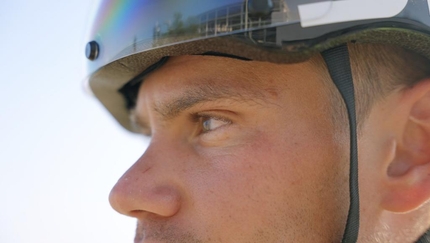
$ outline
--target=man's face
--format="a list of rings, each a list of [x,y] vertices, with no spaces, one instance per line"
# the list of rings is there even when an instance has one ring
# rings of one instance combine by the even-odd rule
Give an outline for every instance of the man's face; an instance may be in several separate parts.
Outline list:
[[[122,177],[112,191],[110,198],[112,206],[121,213],[138,218],[138,224],[135,242],[313,242],[316,238],[320,242],[332,242],[340,239],[343,232],[348,206],[347,182],[348,164],[347,143],[336,135],[330,111],[328,92],[321,74],[308,62],[297,64],[282,65],[210,56],[183,56],[169,59],[167,63],[147,77],[140,89],[135,114],[144,132],[151,134],[151,143],[143,155]]]

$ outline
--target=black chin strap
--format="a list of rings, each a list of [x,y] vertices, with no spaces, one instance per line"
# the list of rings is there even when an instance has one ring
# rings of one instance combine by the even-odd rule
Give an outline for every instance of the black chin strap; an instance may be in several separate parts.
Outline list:
[[[342,243],[353,243],[357,242],[360,222],[359,219],[359,197],[358,174],[357,136],[356,129],[356,119],[355,104],[354,87],[351,70],[347,45],[345,44],[322,52],[322,55],[326,63],[332,79],[339,91],[346,105],[347,109],[350,127],[350,175],[349,180],[350,200],[350,204],[347,221],[342,241]],[[430,243],[430,229],[418,239],[415,243]]]
[[[430,228],[426,233],[421,236],[416,242],[417,243],[430,243]]]
[[[339,91],[346,105],[349,120],[350,134],[350,171],[349,180],[350,200],[350,204],[347,221],[342,241],[344,243],[354,243],[357,241],[359,229],[359,197],[358,174],[357,136],[356,129],[356,119],[355,104],[354,87],[351,70],[347,45],[345,44],[322,52],[322,55],[326,63],[332,79]]]

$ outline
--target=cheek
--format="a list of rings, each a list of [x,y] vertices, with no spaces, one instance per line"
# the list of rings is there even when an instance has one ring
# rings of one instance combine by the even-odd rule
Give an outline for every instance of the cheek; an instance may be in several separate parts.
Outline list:
[[[288,141],[272,134],[258,134],[246,144],[234,147],[232,150],[207,154],[200,159],[200,164],[204,161],[202,165],[193,176],[195,180],[192,186],[193,209],[199,222],[204,222],[208,225],[203,228],[215,230],[217,226],[222,227],[222,231],[241,232],[258,231],[261,225],[271,225],[275,227],[277,223],[291,221],[286,219],[308,218],[313,216],[305,215],[305,208],[312,208],[318,200],[315,196],[317,190],[321,190],[315,185],[322,185],[318,182],[318,169],[311,167],[319,164],[315,155],[309,152],[309,143],[305,143],[302,136]],[[294,225],[298,226],[305,223],[296,221]]]

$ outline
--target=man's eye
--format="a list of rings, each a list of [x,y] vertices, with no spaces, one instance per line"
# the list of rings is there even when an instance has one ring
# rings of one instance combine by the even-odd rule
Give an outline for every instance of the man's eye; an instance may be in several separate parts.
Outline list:
[[[218,128],[231,123],[231,122],[225,119],[212,117],[201,117],[202,134],[203,133],[204,133],[212,131]]]

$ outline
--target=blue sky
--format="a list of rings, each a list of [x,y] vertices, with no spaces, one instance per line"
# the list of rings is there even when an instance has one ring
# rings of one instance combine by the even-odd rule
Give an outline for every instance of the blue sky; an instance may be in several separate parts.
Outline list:
[[[85,76],[85,64],[84,53],[86,28],[89,23],[92,0],[57,1],[3,0],[0,4],[0,67],[2,78],[0,85],[0,193],[0,243],[21,243],[25,242],[48,243],[102,242],[107,243],[132,242],[134,230],[135,220],[118,214],[111,209],[107,199],[110,189],[122,174],[144,151],[148,142],[143,138],[131,135],[120,127],[94,98],[86,94],[83,89],[83,80]]]

